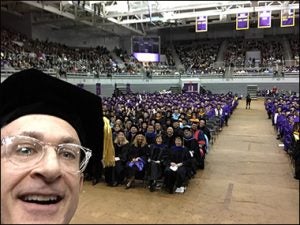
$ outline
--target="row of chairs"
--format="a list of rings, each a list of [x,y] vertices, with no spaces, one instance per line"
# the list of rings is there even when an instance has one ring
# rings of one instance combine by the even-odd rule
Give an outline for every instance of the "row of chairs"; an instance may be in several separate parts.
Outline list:
[[[213,145],[217,137],[221,130],[221,118],[220,118],[216,116],[206,121],[206,126],[209,130],[211,135],[210,144]]]

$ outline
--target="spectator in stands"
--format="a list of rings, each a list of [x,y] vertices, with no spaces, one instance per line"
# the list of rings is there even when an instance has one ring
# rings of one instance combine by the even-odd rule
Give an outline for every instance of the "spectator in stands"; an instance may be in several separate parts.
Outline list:
[[[93,157],[99,161],[102,155],[103,127],[101,101],[99,97],[68,83],[47,75],[38,70],[30,69],[11,75],[1,85],[1,108],[0,112],[1,130],[1,223],[5,224],[38,223],[42,224],[55,223],[66,224],[70,222],[78,206],[79,196],[83,183],[83,173],[89,161],[93,150]]]

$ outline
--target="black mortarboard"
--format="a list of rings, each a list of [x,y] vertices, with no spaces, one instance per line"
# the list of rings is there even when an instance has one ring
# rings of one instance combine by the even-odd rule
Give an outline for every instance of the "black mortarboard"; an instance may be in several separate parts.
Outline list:
[[[36,69],[30,69],[21,71],[10,76],[1,83],[1,101],[0,118],[1,128],[19,117],[30,114],[44,114],[58,117],[66,121],[73,126],[77,132],[83,146],[92,149],[94,157],[102,157],[103,141],[103,134],[104,124],[102,116],[102,105],[101,98],[79,87],[46,74]]]

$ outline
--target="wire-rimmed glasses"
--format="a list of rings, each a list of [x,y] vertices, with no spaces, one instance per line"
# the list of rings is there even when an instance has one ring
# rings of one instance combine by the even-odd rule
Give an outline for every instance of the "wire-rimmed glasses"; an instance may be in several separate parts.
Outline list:
[[[92,151],[89,149],[73,143],[64,143],[56,145],[49,143],[45,143],[39,140],[32,137],[18,135],[16,136],[11,136],[5,137],[1,139],[1,151],[4,150],[6,158],[14,164],[20,166],[20,168],[25,168],[32,167],[40,162],[44,156],[46,150],[46,146],[52,146],[56,151],[59,163],[62,169],[68,172],[73,173],[82,173],[85,169],[92,154]]]

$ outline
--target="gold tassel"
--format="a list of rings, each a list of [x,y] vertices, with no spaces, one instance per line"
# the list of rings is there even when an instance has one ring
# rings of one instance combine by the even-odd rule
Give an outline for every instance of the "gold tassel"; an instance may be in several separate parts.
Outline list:
[[[102,161],[104,169],[106,167],[115,166],[115,152],[112,137],[112,131],[110,125],[109,119],[105,117],[103,117],[104,125],[104,133],[103,152],[103,157]]]

